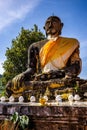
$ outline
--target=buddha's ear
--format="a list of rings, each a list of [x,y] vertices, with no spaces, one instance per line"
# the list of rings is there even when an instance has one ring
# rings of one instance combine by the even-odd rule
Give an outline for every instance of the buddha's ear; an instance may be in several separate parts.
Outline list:
[[[61,23],[61,30],[63,28],[64,24],[65,23]]]
[[[58,34],[61,35],[62,29],[64,24],[62,23],[61,22],[58,30]]]
[[[44,31],[45,30],[45,26],[43,26]]]
[[[61,32],[62,30],[62,29],[64,25],[64,23],[61,23]]]

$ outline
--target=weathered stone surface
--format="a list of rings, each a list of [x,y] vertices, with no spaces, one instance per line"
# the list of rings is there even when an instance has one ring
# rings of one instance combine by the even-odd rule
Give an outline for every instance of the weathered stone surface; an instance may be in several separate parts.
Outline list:
[[[47,95],[49,98],[49,100],[53,100],[55,98],[55,94],[71,93],[75,94],[76,93],[80,93],[78,94],[82,97],[80,98],[84,98],[84,93],[87,92],[87,80],[81,79],[78,77],[73,77],[71,78],[60,78],[47,80],[43,81],[40,80],[36,81],[38,80],[24,82],[21,87],[16,89],[14,88],[13,87],[12,92],[11,96],[12,94],[15,98],[16,99],[21,95],[23,95],[25,99],[25,101],[29,101],[31,96],[33,96],[31,95],[35,96],[37,101],[39,100],[41,94],[43,97],[43,95]],[[12,89],[10,88],[9,90],[9,87],[7,91],[9,92]]]
[[[76,105],[71,106],[67,105],[63,106],[39,106],[37,105],[33,106],[28,104],[30,103],[25,103],[21,104],[17,103],[0,103],[0,120],[2,120],[7,117],[10,117],[15,111],[19,113],[21,115],[28,115],[30,119],[29,130],[60,130],[87,130],[87,107],[86,105],[82,106],[78,105],[74,106]]]
[[[7,103],[9,102],[4,103],[0,103],[0,120],[2,120],[7,117],[10,117],[14,112],[18,112],[21,115],[26,114],[24,115],[28,115],[30,119],[29,130],[87,130],[87,104],[83,105],[77,105],[69,106],[71,105],[66,105],[60,106],[62,105],[57,106],[53,105],[45,106],[32,105],[29,103],[28,102],[30,98],[30,96],[34,95],[36,98],[38,102],[39,100],[40,95],[45,95],[45,94],[49,97],[49,101],[54,100],[55,96],[55,93],[59,94],[66,93],[70,93],[70,92],[74,94],[77,93],[84,99],[84,93],[87,92],[87,80],[81,79],[78,77],[76,78],[70,78],[64,79],[66,78],[59,79],[55,79],[44,81],[35,81],[25,82],[22,87],[24,91],[23,92],[19,93],[18,93],[14,91],[13,96],[14,94],[17,99],[18,97],[22,93],[22,94],[27,102],[28,103]]]
[[[74,93],[79,93],[79,94],[83,99],[84,97],[84,92],[86,92],[87,90],[87,80],[81,79],[78,77],[76,78],[70,78],[64,79],[66,78],[60,79],[54,79],[46,81],[37,81],[25,82],[25,86],[27,89],[27,90],[23,92],[23,96],[24,96],[26,100],[29,100],[29,97],[32,95],[34,95],[36,98],[38,100],[40,96],[40,94],[45,95],[47,95],[51,101],[52,100],[55,98],[55,93],[60,94],[67,93],[71,93],[76,94]]]

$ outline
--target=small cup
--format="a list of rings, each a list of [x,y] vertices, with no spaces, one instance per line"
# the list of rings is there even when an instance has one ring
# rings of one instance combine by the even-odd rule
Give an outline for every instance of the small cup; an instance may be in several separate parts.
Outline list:
[[[9,102],[14,102],[14,97],[12,96],[9,97]]]
[[[19,98],[19,102],[23,102],[24,100],[23,96],[20,96]]]
[[[30,98],[30,102],[35,102],[36,100],[35,96],[31,96]]]
[[[77,94],[75,94],[74,99],[76,101],[78,101],[82,98]]]
[[[5,102],[6,98],[5,100],[5,96],[2,96],[1,98],[1,102]]]
[[[56,101],[60,103],[61,101],[62,103],[62,99],[61,95],[57,95],[55,99]]]

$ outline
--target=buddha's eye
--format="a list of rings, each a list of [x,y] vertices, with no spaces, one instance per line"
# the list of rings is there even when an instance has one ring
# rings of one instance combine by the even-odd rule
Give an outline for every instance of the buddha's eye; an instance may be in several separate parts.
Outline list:
[[[51,23],[49,22],[48,22],[44,25],[47,26]]]

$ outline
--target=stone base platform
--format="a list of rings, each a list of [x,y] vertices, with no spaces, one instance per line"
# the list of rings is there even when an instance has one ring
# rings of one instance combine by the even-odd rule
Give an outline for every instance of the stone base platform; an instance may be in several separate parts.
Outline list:
[[[77,91],[79,95],[83,98],[84,93],[87,92],[87,80],[81,79],[78,77],[74,78],[68,78],[56,79],[52,79],[45,81],[27,81],[22,84],[20,88],[16,88],[16,90],[13,86],[13,88],[9,88],[5,89],[7,90],[7,93],[11,93],[10,97],[12,95],[16,98],[17,98],[22,95],[25,99],[25,101],[29,101],[29,100],[32,95],[35,96],[37,101],[39,100],[41,94],[43,97],[43,95],[47,95],[49,98],[49,100],[54,100],[55,98],[55,94],[73,93],[74,95]]]
[[[5,118],[9,118],[14,112],[18,112],[21,115],[25,115],[29,116],[30,119],[29,130],[87,130],[87,102],[81,102],[75,103],[75,102],[70,106],[68,102],[64,102],[58,105],[58,104],[54,102],[54,103],[51,102],[44,106],[42,106],[38,103],[33,103],[33,104],[29,102],[25,103],[16,103],[18,102],[11,103],[7,102],[1,103],[0,101],[0,120],[4,120]]]

